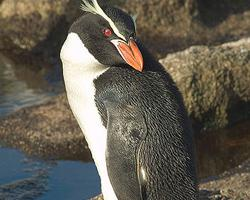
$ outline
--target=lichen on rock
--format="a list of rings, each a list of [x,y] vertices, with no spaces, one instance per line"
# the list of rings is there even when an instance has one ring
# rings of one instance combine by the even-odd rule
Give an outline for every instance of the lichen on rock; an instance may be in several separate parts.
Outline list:
[[[220,46],[211,47],[203,46],[194,46],[189,48],[184,51],[170,54],[164,59],[160,62],[165,66],[167,71],[171,74],[183,95],[187,109],[196,127],[206,129],[221,128],[235,123],[250,118],[250,58],[250,39],[246,38],[238,41],[224,44]]]

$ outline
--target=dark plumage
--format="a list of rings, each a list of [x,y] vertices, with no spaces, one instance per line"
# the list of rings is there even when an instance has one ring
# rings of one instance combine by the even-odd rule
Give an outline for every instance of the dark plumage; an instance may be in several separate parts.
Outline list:
[[[117,193],[118,199],[138,199],[142,196],[146,199],[196,199],[196,189],[197,185],[193,149],[193,143],[192,132],[180,94],[170,77],[163,71],[154,72],[147,69],[142,73],[127,69],[111,68],[95,80],[96,92],[96,102],[104,123],[108,130],[108,146],[106,154],[108,170],[112,185]],[[140,182],[140,174],[138,170],[141,166],[145,169],[147,176],[147,181],[143,183]]]
[[[143,46],[136,36],[135,25],[131,16],[117,8],[107,7],[103,8],[104,14],[99,10],[97,14],[95,9],[88,6],[83,9],[92,12],[84,15],[73,24],[69,32],[69,36],[60,55],[64,58],[65,77],[68,95],[72,109],[88,139],[96,163],[102,180],[107,181],[104,172],[107,167],[108,177],[116,196],[120,200],[197,200],[197,182],[195,164],[193,134],[181,94],[170,76],[159,63]],[[106,129],[103,134],[107,134],[107,140],[100,143],[106,145],[104,152],[96,152],[95,142],[100,138],[93,138],[97,131],[103,128],[96,129],[88,126],[88,122],[99,119],[95,115],[100,115],[102,124],[96,124],[99,128],[103,125]],[[85,54],[86,59],[81,59],[81,55],[74,57],[79,61],[71,60],[71,44]],[[85,116],[78,108],[88,108],[88,104],[81,106],[86,101],[92,107],[93,113]],[[100,158],[106,157],[106,166],[101,166]],[[86,73],[84,83],[78,73]],[[83,84],[78,84],[71,76],[77,77]],[[97,110],[93,108],[91,95],[94,95],[93,100]],[[94,94],[85,92],[92,91],[91,86],[95,87]],[[83,44],[77,46],[76,41]],[[92,75],[93,80],[86,75]],[[110,192],[105,191],[108,197]]]

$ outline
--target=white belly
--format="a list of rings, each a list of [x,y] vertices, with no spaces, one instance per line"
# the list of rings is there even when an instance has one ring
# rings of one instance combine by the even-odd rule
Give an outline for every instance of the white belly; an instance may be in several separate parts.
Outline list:
[[[106,128],[102,124],[101,118],[100,116],[94,100],[95,90],[93,83],[93,80],[101,74],[105,72],[108,68],[100,64],[87,50],[81,42],[79,47],[78,35],[70,33],[62,49],[61,54],[61,58],[63,62],[63,71],[68,100],[73,113],[79,124],[79,125],[83,132],[87,142],[90,149],[97,168],[99,174],[101,178],[101,182],[102,192],[105,200],[116,200],[117,198],[114,192],[109,179],[107,171],[105,154],[106,150],[107,132]],[[71,50],[73,49],[68,47],[73,43],[76,47],[72,48],[77,51],[75,52]],[[73,57],[76,57],[72,60],[69,60]]]

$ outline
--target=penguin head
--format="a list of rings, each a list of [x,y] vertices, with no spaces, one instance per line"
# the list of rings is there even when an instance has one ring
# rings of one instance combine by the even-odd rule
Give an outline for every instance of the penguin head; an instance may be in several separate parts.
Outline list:
[[[129,66],[139,71],[143,71],[143,58],[138,46],[136,42],[136,29],[135,20],[130,15],[118,8],[112,7],[100,7],[97,0],[92,0],[90,2],[83,0],[82,10],[86,11],[86,13],[73,23],[69,31],[69,35],[71,35],[71,41],[71,45],[67,44],[68,51],[71,51],[71,56],[75,57],[77,54],[79,59],[83,61],[87,59],[85,55],[80,54],[87,51],[92,55],[95,60],[104,65],[113,66]],[[72,42],[72,38],[74,38],[74,42]],[[68,37],[66,41],[67,43]]]

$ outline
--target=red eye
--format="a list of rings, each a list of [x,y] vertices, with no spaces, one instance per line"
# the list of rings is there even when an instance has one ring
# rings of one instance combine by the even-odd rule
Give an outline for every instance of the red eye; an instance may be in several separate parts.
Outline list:
[[[111,30],[107,28],[106,29],[105,28],[103,32],[106,37],[109,37],[113,34]]]

